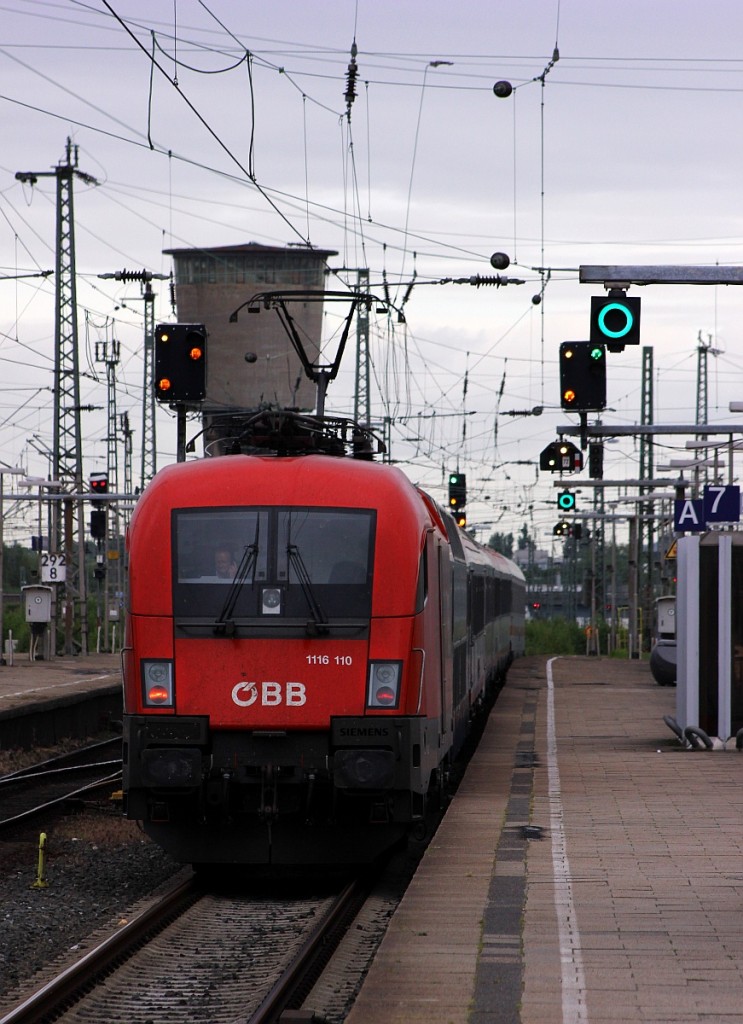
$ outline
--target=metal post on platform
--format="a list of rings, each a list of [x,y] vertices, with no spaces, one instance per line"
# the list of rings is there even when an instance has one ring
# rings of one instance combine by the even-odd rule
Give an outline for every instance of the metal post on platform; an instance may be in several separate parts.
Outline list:
[[[641,634],[638,629],[638,516],[630,516],[629,523],[629,632],[628,654],[630,658],[640,658],[641,645]]]
[[[699,591],[700,565],[700,540],[698,535],[681,536],[678,541],[678,588],[676,605],[678,657],[676,698],[676,719],[681,728],[699,725]]]
[[[731,734],[732,688],[731,670],[732,666],[732,634],[731,611],[732,576],[732,554],[733,538],[731,532],[719,534],[718,557],[718,707],[717,735],[724,742]]]

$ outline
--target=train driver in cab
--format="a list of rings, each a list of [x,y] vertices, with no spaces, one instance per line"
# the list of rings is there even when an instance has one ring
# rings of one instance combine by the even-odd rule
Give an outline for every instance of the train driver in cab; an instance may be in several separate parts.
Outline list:
[[[231,549],[226,545],[220,545],[215,549],[214,556],[215,574],[220,579],[233,580],[237,570],[237,566]]]

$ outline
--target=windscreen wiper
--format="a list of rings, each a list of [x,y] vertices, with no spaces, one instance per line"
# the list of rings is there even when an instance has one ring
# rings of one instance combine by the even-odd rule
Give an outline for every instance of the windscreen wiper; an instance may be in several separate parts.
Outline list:
[[[315,595],[310,577],[297,545],[289,543],[287,549],[290,563],[294,568],[313,619],[307,623],[306,630],[308,635],[326,635],[329,631],[327,617],[323,611]]]
[[[241,559],[219,615],[214,624],[214,633],[220,635],[234,635],[235,627],[232,617],[237,599],[252,569],[251,586],[254,586],[257,566],[259,531],[259,521],[257,521],[254,542],[245,547]]]

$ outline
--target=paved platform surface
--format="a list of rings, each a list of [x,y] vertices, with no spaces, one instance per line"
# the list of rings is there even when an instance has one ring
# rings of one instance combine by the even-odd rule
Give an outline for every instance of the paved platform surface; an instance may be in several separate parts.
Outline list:
[[[92,735],[106,726],[108,719],[121,716],[121,663],[119,654],[96,654],[84,656],[54,658],[47,661],[29,661],[27,655],[15,654],[13,665],[0,665],[0,750],[52,744],[66,737]]]
[[[646,663],[583,658],[528,658],[516,663],[489,721],[485,735],[450,808],[391,924],[346,1024],[599,1024],[743,1023],[743,755],[736,752],[685,752],[662,718],[675,713],[675,689],[656,686]]]

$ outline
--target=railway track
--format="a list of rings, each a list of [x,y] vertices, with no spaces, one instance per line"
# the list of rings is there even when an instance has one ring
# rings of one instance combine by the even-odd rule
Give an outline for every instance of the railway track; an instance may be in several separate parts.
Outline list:
[[[357,880],[333,895],[299,897],[254,896],[224,891],[202,891],[192,877],[174,887],[143,912],[0,1019],[0,1024],[26,1024],[58,1021],[62,1024],[117,1020],[156,1021],[160,1024],[179,1024],[183,1022],[273,1024],[287,1007],[297,1007],[354,918],[368,890]]]
[[[0,777],[0,834],[26,823],[56,807],[61,807],[71,801],[83,801],[93,795],[98,788],[115,784],[121,777],[121,739],[116,737],[35,764]]]

